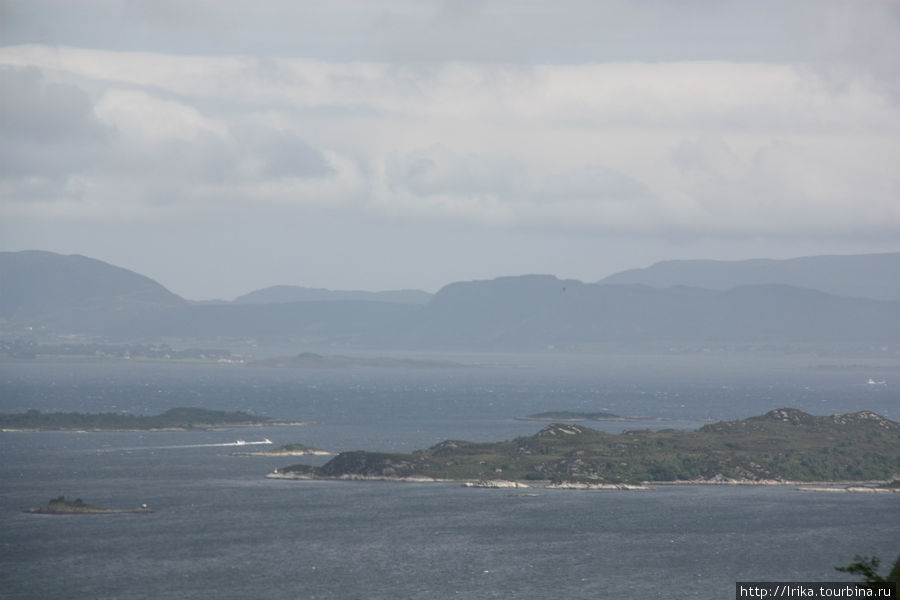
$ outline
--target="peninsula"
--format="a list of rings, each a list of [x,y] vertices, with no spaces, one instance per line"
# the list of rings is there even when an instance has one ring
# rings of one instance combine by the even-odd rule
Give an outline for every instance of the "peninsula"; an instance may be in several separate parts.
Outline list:
[[[108,509],[95,506],[85,503],[79,498],[72,500],[67,500],[63,495],[51,500],[45,505],[37,507],[31,507],[25,512],[36,514],[70,515],[83,514],[148,514],[154,512],[145,505],[139,508],[131,509]]]
[[[610,434],[575,424],[551,424],[534,435],[496,443],[445,441],[427,449],[405,454],[354,451],[341,453],[322,466],[292,465],[273,473],[271,477],[305,479],[321,478],[346,479],[430,480],[531,482],[557,486],[590,487],[626,486],[650,482],[712,483],[813,482],[892,480],[900,470],[900,424],[870,411],[816,417],[796,409],[782,408],[752,418],[708,424],[694,431],[668,429],[659,431],[641,430]]]
[[[244,412],[230,412],[187,407],[171,409],[160,415],[146,416],[117,413],[103,413],[95,414],[72,412],[61,412],[45,413],[38,410],[30,410],[24,413],[0,414],[0,431],[105,431],[206,430],[218,427],[293,425],[301,425],[305,423],[286,422]]]

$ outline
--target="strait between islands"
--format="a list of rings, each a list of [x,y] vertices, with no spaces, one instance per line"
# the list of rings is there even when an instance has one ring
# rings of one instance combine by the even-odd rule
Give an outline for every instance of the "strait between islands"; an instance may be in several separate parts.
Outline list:
[[[537,486],[576,489],[646,489],[646,483],[767,484],[801,483],[882,482],[882,487],[864,487],[864,491],[896,491],[900,474],[900,424],[870,411],[817,417],[796,409],[781,408],[756,417],[708,424],[695,431],[665,429],[660,431],[636,430],[613,435],[572,423],[553,423],[534,435],[496,443],[445,441],[430,448],[407,454],[356,451],[340,453],[321,467],[294,464],[269,474],[269,478],[413,481],[461,481],[470,486],[493,487],[524,487]],[[863,491],[855,488],[827,488],[840,490]]]

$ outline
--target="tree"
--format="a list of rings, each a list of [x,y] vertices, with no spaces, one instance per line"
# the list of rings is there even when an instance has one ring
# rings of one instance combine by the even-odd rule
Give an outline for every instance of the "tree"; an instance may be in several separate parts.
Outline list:
[[[854,558],[855,562],[843,567],[834,567],[838,571],[850,573],[864,577],[867,584],[878,584],[889,583],[900,584],[900,555],[895,561],[891,570],[886,577],[882,576],[878,574],[878,568],[880,565],[880,559],[874,556],[867,557],[856,555]]]

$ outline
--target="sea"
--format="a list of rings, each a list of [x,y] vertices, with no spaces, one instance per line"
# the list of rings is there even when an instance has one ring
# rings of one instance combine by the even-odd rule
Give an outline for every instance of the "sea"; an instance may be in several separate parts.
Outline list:
[[[553,409],[646,417],[630,422],[591,422],[584,425],[614,433],[629,429],[697,428],[708,422],[749,417],[787,406],[820,415],[868,409],[900,421],[900,358],[839,359],[830,357],[547,355],[484,355],[451,356],[453,364],[421,367],[278,368],[236,364],[36,360],[0,362],[0,413],[29,410],[157,414],[177,406],[244,411],[307,424],[176,432],[0,432],[0,598],[20,600],[257,599],[635,599],[734,598],[736,581],[852,581],[856,578],[834,570],[860,556],[879,556],[887,566],[900,554],[900,494],[812,493],[785,486],[658,485],[647,491],[464,488],[456,483],[400,483],[369,481],[290,481],[265,478],[267,473],[293,463],[321,464],[328,458],[240,456],[238,441],[307,444],[336,452],[356,449],[408,452],[447,440],[497,441],[535,433],[546,424],[519,418]],[[60,495],[113,509],[149,505],[153,514],[53,516],[23,512]]]

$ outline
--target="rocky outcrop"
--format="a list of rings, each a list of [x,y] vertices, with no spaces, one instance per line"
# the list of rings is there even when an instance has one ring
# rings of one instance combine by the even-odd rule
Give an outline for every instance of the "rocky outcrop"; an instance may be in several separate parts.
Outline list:
[[[652,488],[646,485],[640,484],[621,484],[599,483],[570,482],[549,483],[546,487],[550,489],[585,490],[651,490]]]
[[[503,489],[514,488],[529,488],[530,486],[521,482],[505,480],[477,480],[473,481],[468,481],[463,483],[463,487],[480,488],[499,488]]]

